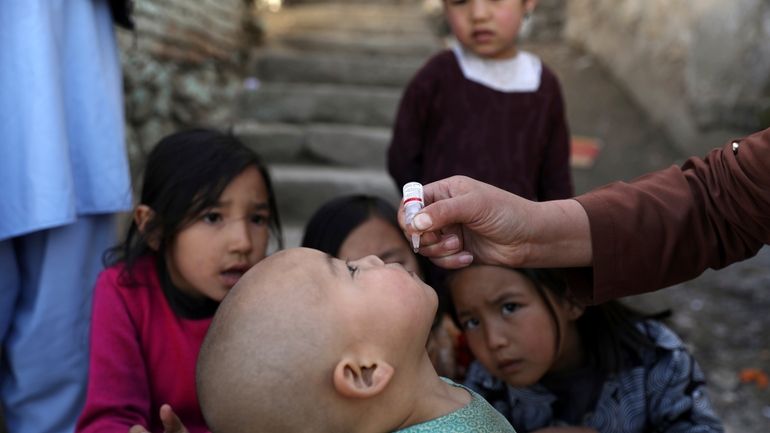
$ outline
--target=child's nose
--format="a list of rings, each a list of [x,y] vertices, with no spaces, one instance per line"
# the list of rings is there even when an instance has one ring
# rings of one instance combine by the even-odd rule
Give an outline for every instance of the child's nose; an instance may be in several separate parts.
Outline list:
[[[485,334],[485,338],[488,348],[493,351],[499,349],[508,345],[508,340],[503,331],[501,324],[495,323],[491,323],[484,327]]]
[[[383,266],[384,262],[376,255],[370,255],[357,260],[353,262],[359,266],[370,266],[368,267],[377,266]]]
[[[472,0],[471,5],[471,10],[472,18],[476,20],[481,20],[487,18],[489,14],[489,7],[487,4],[487,0]]]
[[[234,252],[243,253],[247,253],[251,251],[253,244],[253,242],[249,228],[249,222],[246,218],[241,220],[234,221],[230,224],[228,236],[229,238],[229,249]]]

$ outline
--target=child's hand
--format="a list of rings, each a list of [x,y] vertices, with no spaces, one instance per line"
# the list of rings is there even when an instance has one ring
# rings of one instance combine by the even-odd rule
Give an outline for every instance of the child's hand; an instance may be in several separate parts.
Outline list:
[[[592,428],[588,427],[572,426],[566,427],[548,427],[531,432],[534,433],[598,433],[598,431]]]
[[[176,414],[174,412],[170,405],[165,404],[160,407],[160,417],[164,427],[164,433],[188,433],[188,431]],[[149,433],[145,427],[140,425],[135,425],[129,429],[129,433]]]

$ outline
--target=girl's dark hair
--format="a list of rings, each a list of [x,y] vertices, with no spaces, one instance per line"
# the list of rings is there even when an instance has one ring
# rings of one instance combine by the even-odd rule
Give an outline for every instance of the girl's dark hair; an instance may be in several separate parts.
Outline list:
[[[266,186],[270,211],[269,226],[278,243],[280,249],[283,245],[282,231],[271,180],[267,171],[257,154],[245,146],[235,136],[210,129],[193,129],[172,134],[162,139],[148,155],[143,179],[140,203],[149,206],[155,214],[147,223],[143,231],[146,235],[139,232],[137,224],[132,222],[122,243],[106,251],[103,257],[104,265],[109,266],[121,261],[125,263],[124,274],[130,277],[132,267],[137,258],[150,252],[145,236],[158,236],[158,251],[162,253],[173,241],[176,235],[206,209],[214,205],[223,191],[231,181],[249,167],[257,168]]]
[[[359,194],[337,197],[327,202],[317,210],[306,224],[301,246],[320,250],[336,257],[342,244],[352,231],[372,217],[378,217],[394,226],[397,230],[401,231],[397,219],[397,211],[395,207],[380,197]]]
[[[576,321],[579,337],[590,362],[600,371],[608,373],[615,373],[639,363],[642,350],[654,348],[654,344],[645,333],[636,326],[640,320],[665,317],[667,312],[651,315],[640,312],[617,301],[610,301],[599,305],[585,306],[583,314]],[[533,282],[536,291],[547,307],[556,331],[556,349],[561,345],[561,335],[555,308],[554,301],[577,304],[569,290],[566,282],[560,271],[549,269],[515,269]],[[453,303],[451,313],[454,320],[459,325]],[[454,277],[450,274],[449,282]],[[635,354],[629,357],[628,353]]]

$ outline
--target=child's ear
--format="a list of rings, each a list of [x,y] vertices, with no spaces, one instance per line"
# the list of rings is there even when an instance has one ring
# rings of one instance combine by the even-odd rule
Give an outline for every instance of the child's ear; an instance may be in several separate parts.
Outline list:
[[[333,381],[336,391],[344,397],[353,398],[365,398],[374,397],[384,390],[390,381],[394,373],[394,367],[383,361],[365,363],[353,358],[348,357],[339,361],[335,368],[334,373]]]
[[[144,236],[148,245],[151,249],[156,251],[158,250],[160,241],[157,233],[150,234],[146,232],[147,225],[155,215],[154,211],[148,206],[143,204],[139,204],[134,211],[133,218],[139,232],[143,236]]]

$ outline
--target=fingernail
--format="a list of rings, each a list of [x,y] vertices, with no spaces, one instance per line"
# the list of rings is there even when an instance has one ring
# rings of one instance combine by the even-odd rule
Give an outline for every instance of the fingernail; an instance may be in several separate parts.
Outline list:
[[[418,230],[426,230],[431,228],[432,224],[432,220],[429,215],[425,214],[417,214],[414,218],[412,222],[413,227]]]
[[[458,261],[462,264],[467,265],[472,263],[473,261],[473,256],[469,253],[465,252],[467,253],[461,253],[458,257]]]
[[[459,247],[459,238],[453,235],[449,237],[444,241],[444,247],[448,249],[455,249]]]

